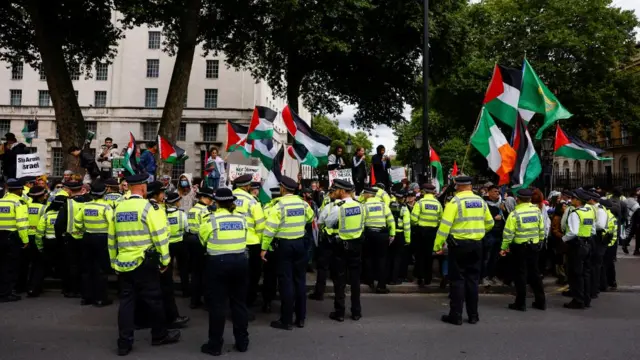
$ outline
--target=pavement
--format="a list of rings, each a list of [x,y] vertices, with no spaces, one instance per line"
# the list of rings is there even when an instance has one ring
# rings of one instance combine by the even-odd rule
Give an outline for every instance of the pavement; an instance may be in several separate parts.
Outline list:
[[[637,337],[640,332],[640,295],[631,293],[606,293],[593,302],[593,308],[586,310],[568,310],[561,307],[566,299],[558,295],[548,295],[549,310],[543,312],[533,309],[524,313],[507,310],[506,305],[514,299],[508,295],[482,295],[480,301],[480,324],[453,326],[440,322],[439,316],[448,311],[447,295],[403,294],[380,295],[366,294],[362,299],[364,317],[358,322],[347,320],[343,323],[333,322],[326,317],[332,309],[332,301],[308,302],[307,328],[288,331],[271,329],[267,324],[278,316],[258,314],[258,319],[250,324],[250,345],[248,353],[241,354],[231,350],[233,339],[229,322],[225,334],[224,359],[336,360],[457,359],[492,360],[537,359],[588,360],[637,358],[640,347]],[[117,329],[116,323],[117,305],[101,309],[78,306],[78,300],[65,299],[51,291],[41,298],[0,305],[0,360],[115,359]],[[149,330],[136,332],[136,341],[129,359],[182,360],[211,358],[199,352],[200,345],[207,339],[207,314],[202,310],[189,310],[185,299],[179,299],[179,309],[192,320],[180,343],[162,347],[151,347]]]

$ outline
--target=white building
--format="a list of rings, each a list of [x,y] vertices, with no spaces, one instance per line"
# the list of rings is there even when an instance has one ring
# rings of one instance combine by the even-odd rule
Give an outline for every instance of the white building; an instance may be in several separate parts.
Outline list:
[[[161,50],[162,37],[159,29],[141,27],[126,31],[126,37],[118,45],[118,54],[111,65],[96,64],[91,78],[85,78],[84,74],[72,76],[73,84],[89,130],[97,133],[91,147],[98,148],[106,137],[111,137],[120,148],[124,148],[128,142],[128,133],[131,132],[138,141],[156,141],[157,132],[173,69],[174,59]],[[280,112],[287,102],[283,99],[275,98],[269,86],[263,81],[256,81],[248,71],[240,71],[226,66],[223,54],[203,56],[204,52],[199,48],[194,59],[177,145],[185,150],[190,158],[181,166],[174,166],[174,175],[185,171],[199,177],[205,152],[212,146],[218,146],[223,156],[227,138],[226,120],[248,123],[255,105],[267,106]],[[40,72],[25,64],[4,64],[0,68],[0,136],[12,131],[21,142],[21,133],[26,121],[38,119],[38,137],[33,141],[32,150],[45,155],[48,173],[54,176],[60,176],[64,170],[62,166],[63,152],[57,133],[65,130],[57,128],[44,72]],[[275,122],[276,140],[286,142],[286,128],[279,115]],[[229,163],[249,164],[257,160],[246,159],[238,153],[231,153]],[[286,174],[290,176],[297,174],[298,165],[287,157],[285,161]],[[300,105],[300,116],[310,122],[310,114]]]

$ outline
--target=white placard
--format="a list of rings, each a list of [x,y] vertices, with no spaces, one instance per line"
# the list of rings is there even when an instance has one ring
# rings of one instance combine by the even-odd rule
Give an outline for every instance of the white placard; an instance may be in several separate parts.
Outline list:
[[[389,171],[392,183],[398,183],[407,178],[406,175],[404,167],[397,167],[399,168],[394,168]]]
[[[246,174],[252,174],[253,178],[252,181],[257,182],[261,181],[260,166],[245,165],[233,164],[229,164],[229,180],[233,182],[236,178]]]
[[[45,168],[41,158],[37,152],[33,154],[28,154],[16,155],[16,177],[19,178],[26,176],[37,176],[45,174]]]
[[[348,182],[352,184],[353,184],[352,171],[352,169],[342,169],[338,170],[332,170],[328,171],[329,180],[329,184],[332,185],[334,180],[336,179],[340,179]]]

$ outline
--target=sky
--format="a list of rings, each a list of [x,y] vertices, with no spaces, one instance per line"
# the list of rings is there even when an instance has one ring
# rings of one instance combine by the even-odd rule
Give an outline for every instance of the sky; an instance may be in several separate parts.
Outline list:
[[[372,141],[374,149],[381,144],[386,147],[387,153],[391,154],[395,153],[393,149],[397,138],[393,133],[392,129],[386,126],[377,126],[370,137]],[[340,128],[350,133],[354,133],[359,130],[351,126],[351,122],[357,110],[356,106],[345,104],[342,109],[342,113],[333,116],[339,121]],[[640,17],[640,0],[614,0],[614,6],[635,11],[636,16]],[[408,105],[403,113],[405,119],[410,120],[411,109]]]

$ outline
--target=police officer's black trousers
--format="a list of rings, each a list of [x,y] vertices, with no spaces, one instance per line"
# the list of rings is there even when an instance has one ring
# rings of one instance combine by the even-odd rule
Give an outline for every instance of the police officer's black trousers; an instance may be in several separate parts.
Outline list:
[[[107,286],[108,288],[107,278],[110,267],[110,263],[107,246],[108,246],[107,234],[97,234],[85,233],[81,243],[82,249],[82,299],[92,302],[103,301],[107,300]]]
[[[333,245],[329,240],[326,234],[321,234],[320,237],[317,250],[317,265],[315,290],[314,293],[319,296],[323,297],[326,287],[326,281],[329,274],[330,265],[332,260]]]
[[[514,281],[516,292],[515,306],[522,308],[526,306],[526,285],[529,284],[533,292],[536,304],[541,306],[546,304],[545,296],[539,269],[539,254],[540,250],[536,247],[538,245],[520,244],[511,243],[510,249],[512,256],[511,260],[514,277]]]
[[[292,324],[294,311],[298,322],[306,319],[306,277],[307,255],[304,236],[303,238],[290,240],[284,239],[276,239],[278,245],[276,250],[277,256],[277,265],[278,283],[280,292],[281,310],[280,321],[284,324]]]
[[[277,253],[273,251],[268,251],[266,255],[266,261],[263,266],[263,273],[262,296],[264,304],[268,304],[272,302],[275,298],[277,290],[278,281],[277,280],[278,276],[277,269],[278,262]]]
[[[592,297],[597,296],[600,291],[601,279],[600,280],[601,274],[604,270],[603,263],[604,256],[607,249],[607,245],[602,242],[600,235],[596,235],[592,243],[591,260],[591,266],[592,272],[590,293]]]
[[[617,245],[607,247],[604,255],[603,264],[600,281],[600,291],[606,291],[608,287],[617,287],[616,272],[615,263],[616,259]]]
[[[21,240],[16,232],[0,231],[0,298],[8,297],[12,293],[17,280],[20,251],[23,245]]]
[[[189,262],[189,273],[191,277],[190,286],[191,298],[190,302],[192,306],[200,306],[202,302],[204,274],[205,249],[200,242],[197,235],[193,234],[189,234],[184,240],[188,252]]]
[[[223,337],[227,305],[229,301],[233,325],[233,332],[236,344],[239,348],[246,347],[249,341],[248,336],[248,312],[246,304],[246,295],[248,284],[248,258],[244,252],[240,254],[230,254],[211,256],[206,256],[206,283],[205,296],[209,309],[209,345],[211,349],[220,350],[223,344]]]
[[[590,241],[589,239],[579,238],[567,242],[568,247],[567,254],[568,258],[567,265],[568,276],[571,294],[573,298],[573,301],[586,306],[590,305],[591,299],[590,293],[591,281]]]
[[[19,268],[19,272],[17,282],[15,288],[16,292],[20,293],[28,290],[28,286],[30,279],[34,277],[34,272],[37,268],[41,259],[39,252],[35,244],[35,235],[29,235],[29,246],[20,251]]]
[[[160,282],[160,274],[157,261],[146,258],[142,264],[132,271],[122,272],[118,275],[120,290],[120,301],[118,315],[118,321],[119,333],[118,346],[124,348],[132,346],[134,338],[134,318],[136,310],[136,303],[140,303],[144,308],[151,322],[151,334],[153,339],[161,339],[167,335],[165,315],[162,298],[162,294]]]
[[[455,319],[459,319],[462,317],[463,305],[466,301],[466,308],[467,314],[470,318],[478,315],[478,284],[481,267],[482,253],[482,241],[460,240],[456,240],[458,246],[450,245],[448,256],[449,261],[448,270],[448,274],[450,282],[450,316]]]
[[[415,240],[414,249],[415,247],[415,261],[414,274],[417,279],[423,279],[426,284],[430,284],[432,280],[433,258],[433,251],[437,228],[435,227],[423,227],[418,227],[419,235]]]
[[[247,306],[253,306],[255,303],[259,289],[259,285],[260,279],[262,272],[262,265],[263,261],[260,256],[261,250],[261,244],[255,244],[253,245],[247,245],[247,248],[249,256],[249,278],[247,294]]]
[[[331,265],[332,269],[332,278],[335,289],[334,307],[338,315],[344,316],[345,312],[345,290],[347,282],[351,288],[351,311],[352,315],[361,315],[360,290],[361,257],[362,247],[362,240],[356,239],[345,241],[338,241],[333,244],[333,253]]]
[[[387,261],[387,269],[388,277],[387,283],[392,282],[394,283],[399,282],[400,278],[399,277],[403,259],[403,251],[405,247],[405,236],[402,232],[396,234],[394,241],[390,244],[388,248]]]
[[[175,301],[174,292],[173,271],[174,267],[172,262],[170,262],[166,269],[167,270],[160,274],[160,286],[162,294],[162,302],[164,310],[166,324],[169,325],[175,321],[179,315],[179,312]],[[134,321],[136,328],[142,329],[151,327],[153,314],[149,313],[143,300],[137,299],[135,306],[135,314]]]
[[[373,286],[375,281],[377,281],[377,289],[385,289],[387,280],[387,254],[389,246],[389,233],[385,230],[379,230],[375,231],[371,229],[365,229],[365,244],[363,245],[366,255],[363,254],[365,274],[365,280],[368,285]]]
[[[182,294],[186,297],[189,293],[189,283],[190,285],[189,276],[189,262],[188,251],[184,242],[185,241],[179,241],[174,243],[170,243],[169,248],[170,253],[171,257],[171,263],[174,264],[174,268],[177,267],[180,279],[181,284],[181,288]]]
[[[81,285],[82,281],[81,276],[80,266],[82,254],[82,240],[78,239],[74,239],[71,235],[64,235],[64,263],[61,276],[62,276],[62,282],[63,294],[70,295],[79,295],[81,291]]]

